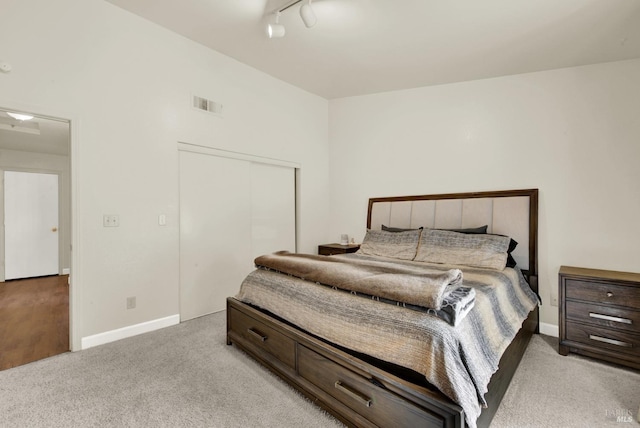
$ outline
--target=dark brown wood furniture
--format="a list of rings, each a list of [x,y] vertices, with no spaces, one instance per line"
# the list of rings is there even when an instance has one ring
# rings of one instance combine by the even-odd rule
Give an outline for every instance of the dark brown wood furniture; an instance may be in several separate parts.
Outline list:
[[[559,273],[559,354],[566,355],[571,352],[635,368],[640,370],[640,274],[605,270],[600,270],[566,266],[561,266]]]
[[[355,353],[322,340],[272,314],[243,303],[230,297],[227,301],[227,343],[236,345],[348,426],[363,427],[465,427],[465,418],[461,407],[422,380],[412,377],[381,361]],[[490,206],[500,212],[500,203],[493,203],[501,198],[513,198],[526,200],[527,247],[525,253],[529,255],[525,274],[533,290],[537,292],[537,231],[538,189],[516,190],[370,199],[367,223],[369,229],[372,224],[372,205],[376,203],[442,200],[470,200],[491,198]],[[532,335],[538,331],[538,308],[532,311],[520,330],[501,358],[498,371],[492,377],[485,398],[489,404],[477,421],[478,427],[488,427],[513,376]]]
[[[464,419],[462,409],[441,394],[407,382],[359,358],[318,339],[294,326],[229,297],[227,308],[228,342],[233,343],[284,379],[294,387],[347,425],[361,427],[462,427]]]
[[[324,244],[318,246],[318,255],[324,255],[331,256],[329,255],[339,254],[354,253],[360,248],[360,244],[350,244],[344,245],[336,243],[331,244]]]

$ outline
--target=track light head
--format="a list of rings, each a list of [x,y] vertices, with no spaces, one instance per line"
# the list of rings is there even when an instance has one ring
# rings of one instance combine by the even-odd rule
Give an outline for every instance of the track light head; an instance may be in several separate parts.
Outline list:
[[[285,34],[285,28],[283,25],[279,24],[268,24],[267,29],[267,33],[269,38],[280,38],[284,36]]]
[[[317,20],[316,16],[311,6],[311,0],[307,0],[309,1],[300,7],[300,15],[306,27],[309,28],[313,27],[316,24]]]
[[[267,34],[269,38],[280,38],[284,36],[285,34],[285,29],[284,25],[280,24],[279,23],[280,12],[277,12],[276,16],[275,23],[269,23],[267,26]]]

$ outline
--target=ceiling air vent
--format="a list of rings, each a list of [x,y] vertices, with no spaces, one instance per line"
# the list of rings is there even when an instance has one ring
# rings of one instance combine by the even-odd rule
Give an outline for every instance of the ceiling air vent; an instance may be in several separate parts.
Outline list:
[[[222,104],[213,101],[208,99],[196,96],[193,96],[193,104],[192,106],[196,109],[207,112],[212,113],[219,116],[222,116],[223,106]]]

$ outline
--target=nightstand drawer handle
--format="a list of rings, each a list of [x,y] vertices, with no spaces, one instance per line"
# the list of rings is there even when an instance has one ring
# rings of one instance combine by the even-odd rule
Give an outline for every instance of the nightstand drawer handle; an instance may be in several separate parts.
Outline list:
[[[606,296],[610,298],[614,296],[612,292],[608,292],[607,291]]]
[[[603,320],[615,322],[627,324],[632,324],[632,320],[630,319],[623,318],[611,316],[595,313],[590,312],[589,315],[590,317]]]
[[[632,344],[630,343],[625,342],[593,335],[589,335],[589,339],[614,345],[624,347],[632,347]]]
[[[248,332],[260,340],[264,342],[265,341],[269,338],[255,330],[252,327],[247,329]]]
[[[340,380],[337,380],[334,385],[336,389],[340,390],[347,395],[356,400],[367,407],[370,407],[372,403],[370,399],[358,392],[353,389],[347,385],[343,384]]]

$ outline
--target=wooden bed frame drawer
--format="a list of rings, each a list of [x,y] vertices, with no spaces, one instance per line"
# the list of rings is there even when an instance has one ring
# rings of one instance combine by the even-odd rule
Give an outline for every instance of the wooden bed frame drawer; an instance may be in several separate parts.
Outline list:
[[[445,421],[441,416],[432,414],[385,389],[381,384],[377,383],[371,378],[365,377],[342,366],[303,346],[298,346],[299,363],[298,371],[301,376],[314,384],[345,405],[360,414],[368,420],[381,427],[394,426],[419,427],[445,427]]]
[[[288,337],[269,327],[263,323],[233,308],[229,308],[229,316],[230,328],[244,340],[250,343],[255,347],[263,350],[269,353],[288,366],[295,370],[295,363],[296,359],[295,350],[295,341]]]
[[[634,332],[637,332],[640,325],[640,311],[636,311],[622,308],[572,301],[566,301],[566,318],[569,320],[578,321],[584,323]]]
[[[614,305],[638,309],[640,309],[640,300],[636,289],[626,286],[609,283],[575,279],[566,279],[565,287],[566,292],[565,299],[571,299],[580,300],[610,305]]]
[[[595,326],[571,322],[566,322],[566,340],[582,343],[593,347],[613,351],[622,358],[622,354],[628,354],[630,358],[636,358],[640,357],[640,335],[603,328]]]

